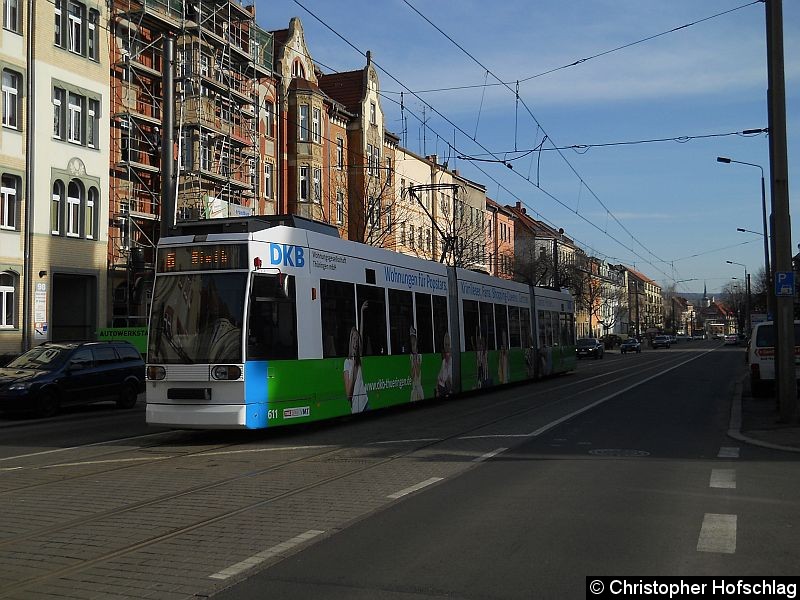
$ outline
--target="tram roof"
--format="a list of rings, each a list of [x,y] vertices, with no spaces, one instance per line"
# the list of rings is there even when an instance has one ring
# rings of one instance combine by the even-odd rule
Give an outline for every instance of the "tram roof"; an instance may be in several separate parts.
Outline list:
[[[250,233],[281,226],[296,228],[334,237],[339,239],[339,232],[335,226],[295,215],[259,215],[255,216],[249,216],[182,221],[169,229],[169,236],[239,233]]]

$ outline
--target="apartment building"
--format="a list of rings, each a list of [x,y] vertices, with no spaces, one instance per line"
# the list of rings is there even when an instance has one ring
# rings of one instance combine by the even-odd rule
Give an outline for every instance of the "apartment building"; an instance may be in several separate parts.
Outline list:
[[[230,0],[198,0],[186,3],[173,0],[113,0],[110,24],[111,124],[109,266],[109,303],[114,325],[140,325],[146,322],[157,240],[164,219],[173,224],[176,220],[276,213],[275,174],[279,144],[276,122],[277,84],[272,72],[274,47],[272,35],[255,24],[255,8]],[[172,54],[173,68],[165,81],[165,51]],[[163,155],[163,135],[171,149]]]
[[[28,24],[28,4],[6,0],[3,4],[3,28],[0,32],[0,64],[2,68],[3,118],[0,134],[0,174],[3,189],[0,201],[0,353],[15,353],[42,341],[93,337],[98,327],[106,322],[106,307],[102,300],[106,285],[106,261],[109,175],[109,56],[106,32],[106,4],[73,0],[36,0],[33,5],[36,22]],[[36,35],[28,37],[29,24]]]
[[[486,246],[487,250],[486,265],[491,275],[506,279],[512,279],[514,275],[514,216],[511,210],[501,205],[487,197],[486,204]]]

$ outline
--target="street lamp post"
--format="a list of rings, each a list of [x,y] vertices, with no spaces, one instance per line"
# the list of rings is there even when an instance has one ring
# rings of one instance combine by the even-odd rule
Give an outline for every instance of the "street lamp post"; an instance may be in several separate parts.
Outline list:
[[[746,318],[745,325],[748,335],[751,329],[750,318],[750,278],[745,264],[727,260],[726,263],[741,266],[744,268],[745,282],[746,295],[746,299],[745,318]]]
[[[764,249],[764,259],[767,290],[766,298],[768,318],[772,318],[775,304],[773,298],[774,291],[772,288],[772,283],[773,279],[770,266],[769,237],[766,203],[764,168],[757,164],[734,160],[726,157],[717,157],[717,161],[721,163],[728,164],[735,163],[758,168],[761,172],[762,219],[763,223]],[[737,229],[740,231],[748,231],[743,229]]]

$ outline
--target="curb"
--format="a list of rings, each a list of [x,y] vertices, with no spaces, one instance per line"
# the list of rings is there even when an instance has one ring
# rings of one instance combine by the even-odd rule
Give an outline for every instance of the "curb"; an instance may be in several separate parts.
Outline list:
[[[742,382],[747,375],[743,375],[736,383],[734,387],[731,409],[731,415],[727,435],[732,438],[745,443],[752,445],[775,450],[797,453],[800,453],[800,448],[780,445],[756,439],[748,436],[741,433],[742,415],[742,390],[743,386]]]

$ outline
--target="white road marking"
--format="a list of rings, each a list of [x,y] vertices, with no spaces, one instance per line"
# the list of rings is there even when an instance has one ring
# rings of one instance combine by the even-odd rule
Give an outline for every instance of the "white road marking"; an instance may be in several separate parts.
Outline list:
[[[307,541],[324,533],[324,531],[318,530],[310,530],[306,532],[252,556],[209,576],[211,578],[222,580],[229,578],[253,567],[273,557],[291,549]]]
[[[301,446],[279,447],[259,448],[238,450],[218,451],[193,454],[192,457],[200,457],[224,455],[250,453],[267,452],[287,450],[295,450],[316,449],[332,447],[329,445],[313,445],[311,446]]]
[[[117,439],[77,446],[73,446],[26,454],[0,458],[0,462],[8,461],[22,458],[26,458],[50,454],[63,452],[71,450],[114,444],[115,443],[147,438],[150,437],[166,435],[176,433],[173,431],[165,431],[156,433]]]
[[[386,497],[393,499],[397,499],[411,493],[428,486],[438,482],[444,478],[438,477],[434,477],[402,490],[388,496]]]
[[[0,468],[0,472],[8,472],[23,469],[23,467],[19,466],[15,467]]]
[[[509,449],[507,448],[499,448],[495,450],[484,454],[474,459],[473,458],[473,462],[482,462],[491,458]]]
[[[697,551],[719,553],[733,554],[736,550],[737,515],[705,513],[697,545]]]
[[[736,469],[712,469],[711,473],[709,486],[713,488],[732,489],[736,488]]]
[[[373,442],[374,445],[383,444],[394,444],[403,443],[426,442],[433,442],[440,441],[441,438],[420,438],[416,439],[409,439],[393,440]]]
[[[719,458],[739,458],[740,454],[740,447],[721,447],[717,456]]]
[[[62,463],[38,467],[41,469],[46,469],[63,467],[80,466],[102,464],[119,463],[143,461],[157,461],[175,457],[169,456],[153,456],[151,457],[117,459],[113,459],[90,461],[67,463]]]
[[[582,408],[553,421],[529,433],[527,437],[536,437],[571,419],[635,388],[699,358],[713,350],[709,350],[666,369],[600,399]]]
[[[502,438],[524,438],[529,437],[528,434],[491,434],[487,435],[482,435],[464,436],[457,438],[460,440],[485,439]]]

